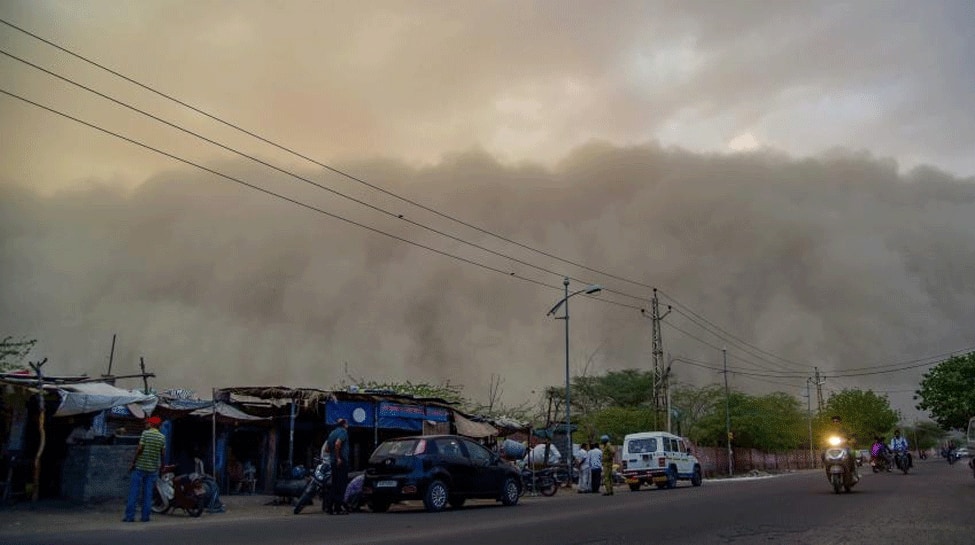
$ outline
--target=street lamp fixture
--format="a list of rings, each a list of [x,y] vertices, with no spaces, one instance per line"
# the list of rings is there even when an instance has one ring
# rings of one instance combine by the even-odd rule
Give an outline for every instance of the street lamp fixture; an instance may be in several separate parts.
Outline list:
[[[570,294],[569,289],[570,279],[566,276],[563,281],[565,296],[555,304],[547,314],[547,316],[553,316],[564,303],[564,316],[555,318],[564,320],[565,324],[565,403],[566,411],[565,432],[567,440],[567,451],[564,455],[567,469],[567,485],[570,489],[572,485],[571,473],[572,444],[571,435],[570,382],[569,349],[569,308],[568,299],[578,294],[593,295],[598,293],[603,289],[599,284],[593,284]]]

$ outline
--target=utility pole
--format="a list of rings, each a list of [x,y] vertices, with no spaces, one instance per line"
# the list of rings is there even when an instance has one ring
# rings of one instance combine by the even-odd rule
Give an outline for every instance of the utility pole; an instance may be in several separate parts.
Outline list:
[[[727,352],[726,348],[722,348],[724,367],[724,376],[726,396],[726,424],[727,442],[728,464],[728,473],[729,477],[733,475],[733,453],[731,445],[732,435],[730,427],[730,396],[728,384],[727,357]]]
[[[669,392],[669,381],[664,371],[663,349],[662,346],[661,323],[662,319],[670,313],[671,308],[668,304],[667,312],[662,315],[660,314],[659,301],[657,295],[657,289],[654,287],[651,302],[651,313],[652,329],[651,338],[652,342],[653,386],[653,396],[654,418],[656,423],[662,404],[661,395],[661,388],[667,388]],[[668,424],[668,432],[670,427]]]
[[[817,366],[815,369],[815,379],[817,388],[817,392],[818,406],[817,411],[818,413],[822,412],[824,404],[823,394],[822,390],[822,386],[825,382],[825,380],[821,380],[819,371]]]
[[[815,467],[815,460],[813,450],[812,425],[811,406],[811,391],[810,382],[812,381],[811,377],[806,380],[807,414],[808,423],[809,443],[809,447],[810,467]]]

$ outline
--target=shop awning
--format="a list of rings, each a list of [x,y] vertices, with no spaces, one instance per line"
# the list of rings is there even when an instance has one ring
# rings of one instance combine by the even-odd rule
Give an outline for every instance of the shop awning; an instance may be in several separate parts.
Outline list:
[[[474,438],[481,438],[494,436],[498,435],[498,430],[490,424],[472,421],[458,412],[454,411],[454,422],[458,434],[464,436]]]

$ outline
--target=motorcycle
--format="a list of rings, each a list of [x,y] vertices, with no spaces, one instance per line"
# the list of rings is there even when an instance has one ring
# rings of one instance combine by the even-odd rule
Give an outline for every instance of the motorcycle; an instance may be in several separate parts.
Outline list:
[[[944,455],[950,465],[952,465],[961,458],[955,449],[947,449]]]
[[[828,439],[830,447],[825,450],[822,456],[827,477],[835,493],[839,494],[841,488],[847,492],[860,480],[855,471],[855,464],[850,451],[842,438],[834,436]]]
[[[882,454],[875,456],[871,459],[871,463],[872,469],[874,473],[883,472],[887,472],[891,471],[891,462],[889,458],[886,454]]]
[[[526,493],[540,493],[544,496],[553,496],[557,492],[559,484],[556,478],[555,472],[552,467],[534,471],[526,468],[521,471],[523,484],[522,489],[522,494]]]
[[[202,479],[197,474],[191,474],[175,476],[176,465],[166,465],[161,468],[160,475],[156,480],[151,509],[155,513],[166,514],[174,508],[183,509],[189,516],[198,517],[203,513],[207,491]]]
[[[908,473],[912,464],[911,457],[909,453],[902,450],[894,451],[894,463],[897,468],[901,470],[904,474]]]
[[[325,497],[331,485],[331,470],[330,461],[327,457],[323,459],[316,458],[317,465],[310,475],[307,483],[294,508],[294,514],[300,514],[306,505],[310,505],[316,496],[320,498],[322,502],[322,511],[326,509]]]

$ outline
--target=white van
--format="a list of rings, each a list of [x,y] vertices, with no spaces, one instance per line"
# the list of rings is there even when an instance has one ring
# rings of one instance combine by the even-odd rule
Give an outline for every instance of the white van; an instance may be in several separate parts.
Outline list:
[[[701,466],[697,458],[693,456],[682,438],[667,432],[658,431],[629,434],[624,437],[621,453],[621,471],[631,490],[636,491],[644,484],[654,483],[659,488],[675,488],[678,480],[689,480],[693,486],[700,486],[702,482],[702,473]]]

